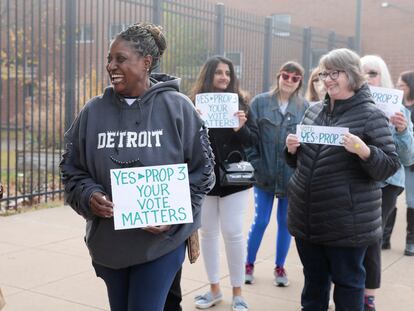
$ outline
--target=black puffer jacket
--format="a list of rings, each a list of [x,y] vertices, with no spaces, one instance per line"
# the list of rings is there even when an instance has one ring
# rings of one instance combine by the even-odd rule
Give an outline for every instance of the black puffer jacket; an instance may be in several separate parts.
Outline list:
[[[288,164],[297,168],[288,185],[289,208],[288,213],[288,226],[292,235],[316,244],[321,244],[333,246],[354,247],[370,245],[381,237],[381,191],[378,181],[382,181],[395,173],[400,166],[386,117],[374,104],[366,84],[349,99],[335,102],[333,111],[329,113],[328,104],[330,100],[328,95],[324,102],[315,105],[308,109],[304,117],[303,124],[342,127],[348,127],[351,133],[360,137],[370,147],[371,155],[365,162],[356,155],[346,151],[344,147],[314,144],[302,144],[294,157],[285,151]]]

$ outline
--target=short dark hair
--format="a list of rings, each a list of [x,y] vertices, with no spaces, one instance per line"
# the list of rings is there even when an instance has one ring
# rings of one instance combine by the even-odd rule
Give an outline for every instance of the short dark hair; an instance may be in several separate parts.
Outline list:
[[[405,71],[400,74],[400,79],[405,83],[406,83],[409,89],[408,95],[407,98],[409,100],[414,100],[414,71]]]
[[[165,36],[162,32],[162,27],[151,23],[145,22],[129,25],[127,28],[116,35],[115,39],[121,38],[126,41],[130,42],[133,47],[140,56],[144,56],[148,55],[152,56],[152,63],[149,69],[151,71],[159,66],[160,59],[164,52],[167,47]]]

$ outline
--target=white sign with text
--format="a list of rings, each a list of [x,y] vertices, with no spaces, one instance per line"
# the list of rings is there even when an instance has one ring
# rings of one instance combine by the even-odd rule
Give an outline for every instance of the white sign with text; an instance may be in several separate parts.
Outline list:
[[[114,205],[114,225],[116,230],[162,225],[167,225],[193,222],[189,182],[187,164],[175,164],[169,165],[128,168],[110,170],[111,180],[112,197]]]
[[[205,121],[207,127],[212,128],[237,128],[239,125],[239,121],[238,117],[234,115],[239,109],[239,101],[238,94],[234,93],[201,93],[196,95],[195,105],[201,114],[201,118]]]
[[[386,115],[389,118],[402,109],[403,91],[401,90],[393,89],[380,87],[370,86],[370,90],[373,98],[378,108],[382,110]]]
[[[343,136],[349,132],[349,128],[341,127],[330,127],[324,126],[306,125],[302,125],[298,124],[297,127],[296,134],[300,142],[305,143],[322,144],[327,145],[331,145],[342,146],[343,142]]]

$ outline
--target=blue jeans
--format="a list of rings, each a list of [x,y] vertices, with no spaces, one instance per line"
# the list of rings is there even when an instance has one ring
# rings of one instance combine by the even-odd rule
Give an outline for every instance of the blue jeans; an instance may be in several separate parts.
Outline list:
[[[97,276],[103,279],[106,284],[111,311],[135,311],[139,310],[152,311],[163,311],[166,298],[174,278],[181,267],[184,260],[185,252],[185,242],[181,246],[169,253],[153,261],[120,269],[113,269],[93,263]]]
[[[363,261],[367,247],[334,247],[315,244],[296,238],[296,243],[299,255],[302,263],[305,280],[304,287],[302,292],[301,301],[303,311],[319,311],[328,309],[330,285],[334,282],[334,299],[336,311],[363,311],[364,305],[365,271]]]
[[[254,264],[256,260],[256,256],[259,248],[266,228],[269,223],[275,196],[272,192],[265,191],[258,187],[254,187],[255,203],[255,217],[248,236],[247,255],[247,263]],[[278,198],[277,217],[277,222],[278,226],[276,242],[276,253],[275,266],[283,266],[284,264],[290,247],[291,237],[287,227],[287,215],[288,201],[286,197]]]

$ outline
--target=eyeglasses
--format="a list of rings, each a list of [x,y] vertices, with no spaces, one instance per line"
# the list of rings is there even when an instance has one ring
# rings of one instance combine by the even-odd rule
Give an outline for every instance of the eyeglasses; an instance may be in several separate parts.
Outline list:
[[[379,72],[371,70],[372,71],[368,71],[365,75],[369,77],[370,78],[374,78],[378,76],[379,74]]]
[[[282,70],[281,75],[282,79],[286,81],[290,80],[294,83],[295,83],[299,82],[302,78],[302,76],[294,74],[295,73],[290,73],[283,71]]]
[[[346,72],[342,70],[332,70],[334,71],[327,72],[325,71],[318,74],[320,80],[324,81],[326,80],[328,76],[332,79],[330,80],[337,80],[340,72]]]

